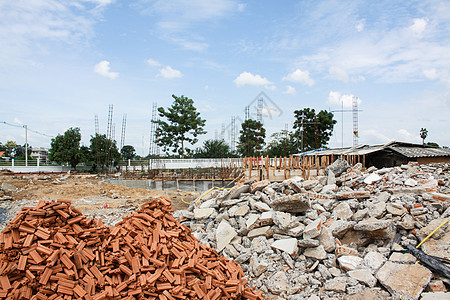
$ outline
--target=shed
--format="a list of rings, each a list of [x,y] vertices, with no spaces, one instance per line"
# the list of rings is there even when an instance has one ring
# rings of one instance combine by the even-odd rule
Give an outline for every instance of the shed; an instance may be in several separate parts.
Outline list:
[[[329,149],[303,154],[309,156],[316,156],[320,158],[325,156],[329,157],[329,161],[332,162],[339,157],[343,157],[351,163],[361,162],[366,167],[374,166],[378,168],[398,166],[410,162],[417,162],[420,164],[425,164],[435,162],[441,162],[450,163],[450,149],[439,148],[433,146],[393,141],[385,144],[375,145],[361,145],[353,147]]]

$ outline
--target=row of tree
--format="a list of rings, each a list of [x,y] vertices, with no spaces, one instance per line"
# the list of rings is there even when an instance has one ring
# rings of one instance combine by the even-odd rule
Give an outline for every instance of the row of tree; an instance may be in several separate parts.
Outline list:
[[[52,139],[49,151],[49,159],[60,164],[69,164],[72,168],[76,168],[77,165],[81,163],[87,165],[92,166],[94,170],[103,169],[104,167],[117,166],[117,165],[121,159],[132,159],[135,154],[135,150],[133,146],[127,145],[122,148],[122,153],[119,152],[116,141],[107,138],[107,136],[103,134],[97,134],[91,137],[90,142],[90,146],[80,146],[81,138],[80,128],[70,128],[63,133],[65,134],[59,135]]]
[[[8,141],[4,144],[3,145],[0,141],[0,152],[4,152],[4,156],[7,157],[13,158],[19,160],[25,160],[25,149],[26,149],[25,145],[20,145],[18,144],[14,141]],[[28,145],[27,150],[28,155],[28,159],[32,159],[30,155],[31,150],[30,152],[31,147],[32,146]]]
[[[335,121],[332,113],[325,111],[320,111],[317,115],[314,109],[307,108],[294,111],[295,121],[292,131],[283,131],[273,134],[271,142],[265,145],[266,131],[261,122],[249,118],[242,123],[236,151],[232,151],[229,145],[223,140],[208,140],[204,142],[202,147],[192,150],[187,146],[197,144],[199,136],[206,133],[204,129],[206,121],[202,119],[194,105],[194,101],[184,96],[179,97],[172,95],[174,101],[172,105],[166,109],[162,107],[158,108],[160,119],[154,122],[158,125],[156,132],[156,142],[166,154],[172,153],[180,157],[212,158],[265,155],[274,156],[282,156],[322,147],[326,145],[331,135]],[[103,134],[97,134],[91,137],[89,146],[82,146],[80,128],[70,128],[63,133],[52,139],[49,154],[49,160],[62,164],[67,164],[75,168],[80,163],[91,166],[96,170],[117,165],[120,160],[137,159],[142,158],[136,155],[134,147],[126,144],[119,152],[116,141],[108,138]],[[8,142],[5,146],[7,154],[14,154],[16,158],[20,158],[21,151],[19,146]]]
[[[284,156],[323,147],[327,144],[331,136],[333,128],[336,123],[331,112],[323,110],[316,114],[315,110],[308,108],[294,111],[295,122],[292,131],[286,130],[273,134],[271,142],[265,147],[266,131],[260,121],[248,119],[242,123],[236,153],[232,152],[229,146],[222,140],[209,140],[204,143],[202,148],[198,148],[194,151],[186,147],[186,142],[194,145],[198,140],[197,136],[207,133],[203,130],[206,121],[202,119],[194,104],[193,100],[183,96],[179,97],[172,95],[174,99],[172,106],[166,109],[162,107],[158,108],[160,119],[154,122],[159,126],[156,132],[156,143],[166,152],[170,151],[178,153],[180,157],[190,156],[201,157],[259,156],[263,154],[271,156]]]

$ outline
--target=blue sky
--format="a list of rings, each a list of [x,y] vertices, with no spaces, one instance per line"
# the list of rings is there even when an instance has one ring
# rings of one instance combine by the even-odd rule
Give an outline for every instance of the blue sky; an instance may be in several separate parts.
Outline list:
[[[293,110],[307,107],[330,110],[351,109],[352,98],[357,96],[359,105],[359,144],[383,143],[392,140],[420,143],[419,130],[424,126],[429,132],[427,140],[450,146],[450,2],[443,0],[415,1],[253,1],[216,0],[166,1],[137,0],[133,1],[104,0],[0,0],[0,121],[19,125],[26,124],[33,130],[52,136],[62,133],[70,127],[79,127],[86,145],[95,129],[94,116],[98,115],[101,134],[106,132],[109,104],[114,105],[115,138],[120,141],[123,114],[127,114],[125,144],[132,144],[140,155],[148,154],[152,103],[166,107],[172,104],[171,94],[192,98],[206,123],[207,134],[201,140],[219,137],[223,126],[228,141],[231,118],[244,119],[245,106],[250,105],[250,113],[255,119],[256,105],[254,100],[261,92],[265,92],[264,124],[269,134],[291,127],[294,120]],[[329,147],[352,146],[352,113],[335,112],[337,122]],[[11,140],[24,144],[24,130],[0,123],[0,142]],[[30,132],[28,138],[31,146],[50,147],[50,137]]]

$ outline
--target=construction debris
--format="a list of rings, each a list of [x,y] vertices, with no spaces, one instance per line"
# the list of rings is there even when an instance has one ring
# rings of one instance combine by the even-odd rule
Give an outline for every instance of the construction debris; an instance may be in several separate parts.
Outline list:
[[[41,201],[34,208],[28,207],[23,208],[1,233],[0,256],[0,298],[8,299],[171,299],[262,299],[262,291],[257,292],[246,286],[248,280],[244,278],[244,273],[237,263],[217,254],[215,250],[199,243],[188,228],[173,218],[169,199],[161,197],[145,203],[140,210],[135,212],[113,227],[108,227],[101,221],[87,218],[67,200]]]
[[[420,247],[426,254],[446,259],[450,259],[450,225],[435,230],[445,219],[450,217],[450,164],[438,164],[420,165],[412,163],[398,167],[378,169],[373,167],[363,171],[360,163],[352,167],[340,160],[326,170],[326,175],[308,181],[298,176],[281,182],[246,182],[229,190],[206,195],[193,202],[187,210],[175,212],[174,216],[188,226],[202,243],[207,243],[223,255],[238,262],[249,279],[249,285],[262,290],[266,299],[353,299],[417,299],[423,294],[432,298],[435,291],[447,297],[448,278],[423,264],[413,264],[417,261],[407,250],[415,247],[435,231]],[[208,209],[209,218],[198,218],[198,208]],[[431,282],[433,276],[439,284]]]

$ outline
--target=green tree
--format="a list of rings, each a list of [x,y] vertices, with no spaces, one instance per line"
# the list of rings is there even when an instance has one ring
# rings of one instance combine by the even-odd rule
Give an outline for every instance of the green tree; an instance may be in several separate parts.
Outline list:
[[[298,145],[294,132],[286,130],[282,130],[281,132],[278,132],[271,135],[272,140],[267,145],[264,152],[266,156],[267,155],[271,157],[279,156],[288,156],[299,152]]]
[[[154,121],[158,126],[156,133],[156,143],[166,151],[171,150],[174,152],[178,152],[181,157],[184,157],[185,153],[189,153],[190,149],[186,148],[185,141],[193,145],[198,141],[197,136],[207,133],[203,129],[206,121],[202,119],[194,106],[194,101],[184,96],[179,97],[172,95],[174,99],[173,105],[166,110],[162,107],[158,107],[159,116],[163,119]]]
[[[12,141],[7,141],[4,146],[5,152],[4,156],[7,157],[14,157],[14,151],[17,146],[16,142]]]
[[[98,168],[102,169],[106,166],[107,167],[112,166],[116,166],[120,160],[121,155],[118,150],[116,141],[109,140],[104,134],[96,134],[95,136],[91,136],[90,143],[91,143],[90,148],[90,155],[93,162],[93,167],[95,171]]]
[[[301,151],[306,151],[323,147],[327,144],[333,132],[333,128],[337,121],[333,119],[334,115],[330,112],[322,109],[317,115],[314,109],[305,108],[301,110],[295,110],[294,113],[295,119],[293,128],[296,129],[295,134],[300,146]]]
[[[264,145],[265,131],[263,124],[259,121],[249,119],[244,121],[241,125],[240,135],[237,147],[239,153],[243,156],[259,156]]]
[[[222,139],[212,139],[204,141],[202,148],[197,149],[196,153],[195,153],[194,157],[201,158],[223,158],[232,157],[233,155],[231,152],[230,146]]]
[[[56,162],[60,164],[66,163],[70,164],[72,168],[76,169],[76,165],[80,162],[82,158],[82,154],[80,150],[81,133],[79,128],[68,128],[63,135],[59,135],[51,139],[51,146],[49,150],[49,159]]]
[[[131,160],[136,156],[135,149],[132,145],[126,145],[122,147],[121,151],[122,159],[127,160]]]
[[[425,144],[424,142],[428,135],[428,130],[425,128],[421,128],[420,132],[420,136],[423,141],[423,145]]]

